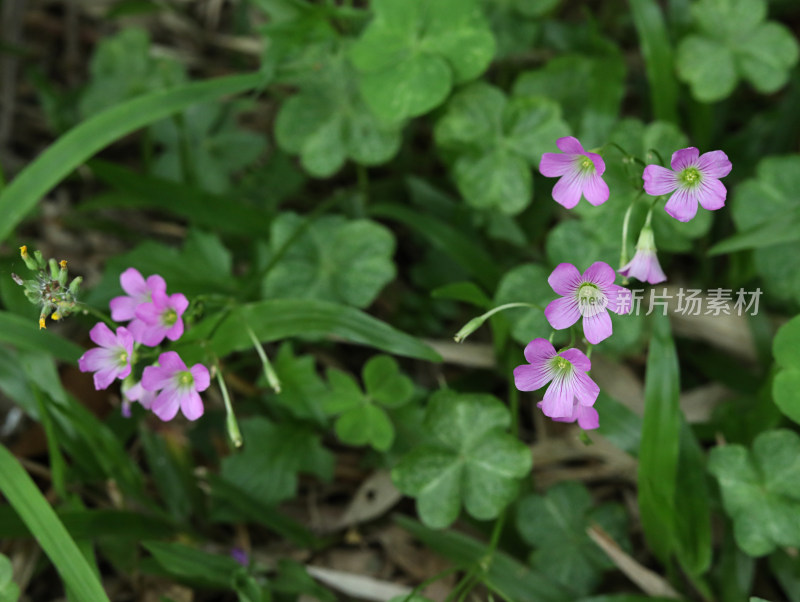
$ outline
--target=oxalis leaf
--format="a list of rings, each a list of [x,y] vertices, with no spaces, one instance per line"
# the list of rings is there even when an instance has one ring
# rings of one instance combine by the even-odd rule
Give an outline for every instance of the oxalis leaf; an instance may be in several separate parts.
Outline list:
[[[543,153],[551,149],[556,139],[568,133],[568,127],[562,120],[559,105],[542,97],[522,96],[508,99],[499,88],[480,82],[468,86],[458,92],[448,104],[446,112],[437,123],[435,133],[436,141],[445,156],[451,159],[454,178],[461,194],[469,205],[483,209],[496,209],[507,214],[517,214],[530,204],[533,192],[531,165],[537,165]]]
[[[371,3],[376,16],[350,51],[350,58],[361,73],[360,88],[366,102],[382,120],[396,122],[426,113],[443,102],[449,93],[453,84],[468,81],[480,75],[490,63],[495,49],[494,38],[480,10],[477,0],[439,0],[435,3],[424,0],[376,0]]]
[[[284,103],[277,117],[275,133],[278,144],[288,152],[300,155],[301,164],[312,176],[327,177],[339,170],[348,158],[364,165],[378,165],[391,159],[399,150],[401,142],[401,126],[384,123],[376,117],[362,99],[357,86],[357,75],[342,53],[338,53],[322,63],[313,82],[304,86],[302,90]]]
[[[772,388],[773,398],[776,404],[782,412],[796,423],[800,423],[800,316],[797,316],[780,328],[773,342],[773,354],[777,363],[780,368],[774,378]]]
[[[764,432],[755,439],[751,451],[740,445],[728,445],[714,448],[710,453],[708,469],[719,480],[725,512],[734,520],[734,535],[738,546],[750,556],[762,556],[771,552],[778,546],[797,547],[800,543],[800,522],[797,518],[800,513],[800,437],[794,432],[783,429]]]
[[[679,77],[689,84],[695,99],[705,102],[714,102],[725,98],[731,94],[741,78],[746,79],[761,93],[771,93],[782,87],[788,81],[790,69],[798,62],[798,43],[786,27],[773,21],[764,21],[767,11],[767,0],[701,0],[691,7],[692,14],[698,33],[685,37],[678,46],[676,62]]]
[[[359,307],[366,307],[374,300],[384,285],[395,277],[395,268],[392,258],[395,246],[394,236],[386,227],[367,219],[349,220],[341,216],[323,216],[311,223],[288,248],[263,281],[264,297],[296,297],[338,301]],[[293,213],[285,213],[278,216],[272,224],[270,242],[270,260],[305,226],[305,219]]]
[[[417,499],[417,510],[423,522],[432,528],[444,528],[456,520],[462,503],[470,515],[481,520],[493,519],[517,496],[518,480],[530,472],[532,461],[530,450],[518,440],[505,432],[510,423],[510,416],[506,407],[493,396],[478,394],[460,394],[446,389],[433,394],[426,412],[425,427],[432,441],[417,447],[404,457],[392,471],[392,479],[402,492]]]
[[[323,401],[323,409],[330,414],[339,414],[335,424],[336,435],[344,442],[353,445],[363,445],[367,444],[380,451],[387,451],[394,441],[395,429],[389,416],[382,406],[390,408],[399,407],[410,401],[413,391],[413,382],[406,376],[400,373],[397,362],[389,356],[380,355],[372,358],[365,364],[362,375],[366,390],[366,395],[352,376],[339,370],[331,369],[327,374],[331,389]]]
[[[626,513],[619,504],[605,504],[594,509],[591,496],[584,486],[576,482],[564,482],[551,487],[545,495],[529,495],[520,501],[517,513],[517,527],[524,540],[536,548],[531,557],[531,563],[538,570],[581,594],[587,594],[598,584],[603,572],[615,568],[608,556],[587,536],[586,529],[596,522],[618,542],[626,544]]]

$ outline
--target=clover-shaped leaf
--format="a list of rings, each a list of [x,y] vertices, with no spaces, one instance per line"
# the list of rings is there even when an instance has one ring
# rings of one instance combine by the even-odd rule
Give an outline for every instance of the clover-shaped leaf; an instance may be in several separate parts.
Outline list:
[[[364,103],[357,88],[356,73],[341,52],[321,63],[312,83],[305,85],[299,93],[290,98],[283,104],[276,120],[275,133],[278,144],[286,151],[300,155],[301,164],[312,176],[327,177],[338,171],[348,158],[364,165],[376,165],[386,162],[394,156],[400,147],[401,134],[399,125],[389,125],[380,121]]]
[[[501,90],[482,82],[472,84],[459,91],[448,104],[446,112],[437,123],[435,133],[436,141],[444,156],[452,161],[455,180],[461,194],[471,206],[484,209],[497,209],[506,214],[517,214],[530,203],[532,195],[532,178],[530,166],[538,163],[543,153],[550,149],[556,138],[567,134],[567,126],[561,119],[560,109],[556,103],[541,97],[513,97],[509,100]]]
[[[375,0],[371,3],[376,16],[350,51],[350,57],[361,74],[360,88],[367,103],[383,121],[396,122],[425,113],[442,103],[450,92],[453,84],[468,81],[478,76],[486,69],[494,53],[494,39],[476,0],[438,0],[432,3],[425,0]]]
[[[324,381],[317,373],[314,357],[307,355],[296,356],[290,343],[283,343],[280,348],[273,362],[274,368],[281,385],[281,391],[275,395],[275,399],[290,415],[299,420],[308,420],[313,421],[322,426],[326,425],[327,419],[322,407],[321,401],[327,390]]]
[[[150,41],[146,30],[134,28],[128,28],[113,36],[100,42],[92,57],[90,67],[91,78],[81,97],[79,108],[82,117],[87,118],[102,110],[124,101],[149,92],[160,90],[183,83],[186,79],[186,74],[181,64],[172,59],[152,57],[150,51]]]
[[[282,213],[272,223],[269,246],[268,261],[284,248],[288,241],[302,232],[296,240],[286,248],[281,258],[269,272],[263,284],[263,292],[266,297],[287,297],[310,298],[341,302],[359,307],[366,307],[373,301],[383,286],[395,277],[395,268],[392,257],[396,243],[392,233],[382,225],[366,219],[350,220],[340,216],[323,216],[303,230],[305,219],[293,213]]]
[[[800,154],[764,158],[756,167],[756,178],[747,180],[737,187],[733,197],[732,215],[738,230],[743,232],[771,222],[778,223],[797,218],[800,214]],[[755,268],[769,288],[771,294],[793,302],[800,296],[800,239],[755,249],[753,253]]]
[[[410,401],[413,391],[413,383],[410,378],[400,373],[397,362],[389,356],[380,355],[372,358],[364,366],[362,376],[366,390],[366,395],[354,378],[348,374],[334,369],[329,370],[327,374],[331,389],[323,401],[323,408],[330,414],[339,414],[334,427],[339,439],[348,444],[358,446],[368,444],[378,451],[387,451],[394,443],[395,429],[389,416],[382,406],[389,408],[399,407]]]
[[[781,368],[774,377],[772,390],[774,401],[784,414],[796,422],[800,424],[800,316],[797,316],[780,328],[773,342],[773,354],[777,363]]]
[[[626,513],[619,504],[605,504],[593,508],[592,498],[584,486],[576,482],[564,482],[551,487],[545,495],[529,495],[520,501],[517,513],[517,524],[520,534],[535,550],[531,555],[530,561],[536,569],[582,594],[588,593],[598,584],[603,572],[615,566],[605,553],[590,539],[586,531],[594,522],[618,542],[626,545]]]
[[[253,163],[266,148],[265,137],[238,127],[236,121],[238,112],[247,107],[247,103],[235,103],[227,107],[221,103],[205,103],[191,106],[179,118],[163,120],[153,125],[151,129],[154,140],[163,146],[163,151],[154,161],[153,172],[161,177],[177,181],[195,182],[210,192],[221,193],[230,189],[232,174]]]
[[[560,56],[549,61],[543,68],[522,73],[515,82],[513,89],[515,95],[539,95],[555,100],[561,105],[566,120],[587,148],[604,143],[617,118],[624,93],[625,67],[621,55],[617,52],[604,55],[588,56],[576,54]]]
[[[223,459],[221,472],[224,478],[265,503],[272,504],[295,496],[297,492],[297,473],[302,472],[316,475],[326,481],[333,476],[334,456],[322,446],[319,436],[307,427],[292,422],[274,423],[261,416],[242,421],[241,428],[245,445],[242,450]]]
[[[443,528],[455,521],[462,503],[470,515],[481,520],[494,519],[517,495],[518,481],[530,471],[532,464],[531,451],[518,440],[505,432],[510,424],[510,416],[506,407],[493,396],[478,394],[460,394],[447,389],[433,394],[426,412],[425,427],[432,441],[420,445],[404,456],[392,472],[393,481],[402,492],[417,499],[417,510],[423,522],[430,527]]]
[[[764,22],[767,11],[767,0],[700,0],[691,7],[693,19],[699,33],[686,36],[677,47],[676,62],[679,76],[690,85],[695,98],[704,102],[718,101],[730,95],[741,78],[748,80],[759,92],[770,93],[779,89],[788,81],[790,69],[798,62],[798,44],[791,32],[784,25],[771,21]]]
[[[724,508],[734,522],[734,536],[739,547],[750,556],[762,556],[771,552],[778,546],[797,547],[800,543],[800,465],[800,437],[794,432],[782,429],[762,433],[754,440],[751,452],[741,445],[727,445],[714,448],[710,453],[708,469],[719,480]]]

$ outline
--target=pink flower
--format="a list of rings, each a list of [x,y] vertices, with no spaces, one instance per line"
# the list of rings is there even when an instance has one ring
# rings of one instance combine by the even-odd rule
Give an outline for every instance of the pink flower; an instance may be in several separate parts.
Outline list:
[[[620,269],[618,273],[627,278],[635,278],[643,282],[647,282],[651,284],[655,284],[666,281],[666,277],[659,263],[656,253],[657,250],[655,245],[653,231],[647,223],[642,230],[638,239],[634,256],[631,261]]]
[[[151,302],[153,291],[159,291],[163,293],[166,291],[166,283],[160,275],[151,275],[145,280],[136,268],[129,268],[120,275],[120,283],[127,296],[120,296],[113,298],[110,302],[111,316],[113,320],[120,322],[134,319],[136,308],[141,304]]]
[[[140,304],[136,309],[136,317],[141,323],[132,331],[137,340],[145,345],[153,347],[159,345],[165,337],[173,341],[178,340],[184,332],[184,325],[181,317],[189,305],[187,298],[183,294],[179,293],[168,296],[163,291],[155,290],[152,294],[152,302]]]
[[[609,265],[603,262],[595,262],[581,275],[574,265],[567,263],[560,263],[548,278],[548,282],[555,292],[563,296],[549,303],[545,310],[545,315],[552,328],[563,329],[572,326],[579,318],[583,317],[583,328],[586,339],[592,344],[596,344],[612,335],[612,324],[607,309],[619,314],[630,313],[630,290],[614,284],[616,273]]]
[[[644,190],[652,196],[665,195],[675,191],[667,202],[665,209],[669,215],[682,222],[690,221],[696,215],[698,203],[708,210],[717,210],[724,206],[727,192],[725,186],[718,180],[731,172],[732,165],[724,151],[711,151],[700,156],[697,148],[690,147],[674,152],[671,159],[672,170],[656,165],[648,165],[643,172]]]
[[[134,384],[123,384],[121,391],[125,400],[131,402],[138,402],[146,409],[150,409],[151,406],[156,397],[156,392],[145,390],[141,381]]]
[[[149,366],[144,369],[141,383],[144,390],[158,393],[150,408],[161,420],[168,421],[175,417],[179,408],[188,420],[195,420],[203,414],[203,404],[199,393],[207,389],[210,383],[210,377],[207,368],[201,364],[196,364],[189,369],[175,351],[169,351],[159,355],[158,366]]]
[[[574,348],[557,353],[552,344],[545,339],[539,338],[530,342],[523,351],[528,364],[517,366],[514,370],[515,387],[522,391],[534,391],[552,381],[544,395],[542,403],[538,404],[545,415],[559,421],[572,422],[577,419],[582,428],[596,428],[598,424],[597,413],[592,407],[599,393],[599,388],[586,373],[591,369],[591,362],[584,353]]]
[[[90,330],[90,339],[100,347],[88,350],[78,359],[79,369],[83,372],[95,372],[93,377],[96,390],[106,389],[116,378],[123,379],[130,374],[134,339],[130,332],[124,327],[119,327],[115,334],[104,323],[99,322]]]
[[[580,142],[572,136],[558,139],[556,145],[565,154],[551,153],[544,153],[538,169],[546,177],[561,177],[554,187],[552,193],[554,200],[566,208],[571,209],[577,205],[583,195],[589,203],[595,206],[600,205],[609,198],[609,190],[607,185],[601,177],[605,170],[604,160],[598,154],[585,151]]]

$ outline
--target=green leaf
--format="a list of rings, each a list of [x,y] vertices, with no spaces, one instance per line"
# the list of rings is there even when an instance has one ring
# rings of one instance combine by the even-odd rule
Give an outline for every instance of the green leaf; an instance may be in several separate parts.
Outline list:
[[[494,53],[494,40],[476,0],[441,0],[432,4],[422,0],[378,0],[371,5],[376,16],[350,50],[350,58],[361,73],[360,88],[366,102],[380,118],[388,122],[396,122],[425,113],[442,103],[449,93],[452,85],[474,79],[486,69]]]
[[[369,306],[383,287],[395,277],[395,269],[392,257],[395,247],[394,235],[385,227],[368,219],[348,220],[341,216],[325,215],[309,224],[305,218],[293,213],[283,213],[273,221],[270,239],[270,260],[276,261],[264,281],[263,292],[266,297],[287,297],[308,298],[341,302],[360,307]],[[292,240],[278,260],[273,259]]]
[[[153,541],[149,541],[142,544],[153,556],[160,566],[170,575],[181,580],[190,582],[199,586],[227,589],[233,586],[236,573],[246,571],[231,555],[226,556],[210,553],[178,543]]]
[[[0,490],[22,519],[52,562],[66,586],[79,600],[109,601],[101,585],[85,558],[31,478],[5,446],[0,445]]]
[[[627,520],[624,509],[617,504],[609,504],[593,509],[592,497],[583,485],[573,482],[564,482],[551,487],[544,496],[530,495],[520,500],[517,512],[517,527],[524,540],[536,549],[531,556],[532,566],[580,594],[586,594],[599,584],[603,572],[615,568],[608,556],[589,538],[586,531],[595,522],[620,543],[625,543]]]
[[[718,101],[730,95],[740,78],[747,79],[760,93],[772,93],[784,86],[789,79],[790,71],[797,62],[800,53],[796,39],[784,25],[772,21],[764,22],[767,11],[767,0],[701,0],[691,6],[692,17],[700,33],[684,37],[678,48],[676,63],[679,77],[689,84],[695,98],[704,102]]]
[[[297,472],[312,474],[329,481],[333,473],[334,459],[332,454],[322,446],[319,437],[306,427],[290,423],[276,424],[260,416],[242,421],[240,425],[245,445],[241,451],[223,459],[221,473],[224,478],[251,496],[269,505],[294,497],[297,492]]]
[[[84,353],[84,349],[74,343],[48,331],[39,329],[38,324],[21,316],[0,310],[0,342],[7,343],[21,350],[43,351],[62,361],[73,363]]]
[[[136,28],[125,28],[115,35],[101,40],[97,46],[90,62],[90,80],[81,97],[79,107],[82,117],[88,118],[103,110],[146,93],[159,91],[184,84],[187,78],[182,65],[176,60],[162,57],[158,58],[151,56],[150,42],[148,34],[145,30]]]
[[[365,364],[362,375],[368,396],[384,406],[392,408],[399,407],[411,400],[414,386],[411,379],[400,372],[399,366],[394,358],[384,355],[379,355],[372,358]]]
[[[509,303],[523,302],[541,305],[542,309],[530,309],[526,308],[510,309],[502,314],[511,322],[511,336],[520,344],[525,345],[535,338],[542,337],[548,337],[552,329],[544,314],[543,308],[556,297],[547,281],[549,275],[541,266],[534,264],[523,264],[514,268],[505,274],[499,283],[495,296],[494,305],[499,306]]]
[[[370,166],[385,163],[398,152],[401,142],[400,125],[389,125],[380,121],[364,103],[357,88],[357,75],[340,51],[328,59],[318,69],[321,73],[282,105],[277,117],[275,128],[276,140],[281,147],[289,152],[300,155],[302,165],[309,173],[317,177],[329,177],[342,167],[346,159],[350,158],[361,164]]]
[[[557,138],[567,134],[567,127],[562,120],[559,106],[552,101],[539,97],[516,97],[508,101],[499,89],[480,81],[459,91],[447,105],[447,111],[437,123],[435,133],[437,144],[445,155],[453,157],[453,174],[460,192],[469,205],[481,209],[497,209],[506,214],[517,214],[530,203],[532,195],[532,180],[530,165],[538,164],[542,154],[551,148]]]
[[[781,215],[770,220],[729,237],[714,245],[707,253],[711,256],[730,253],[747,249],[755,249],[769,247],[780,244],[800,241],[800,210],[794,210],[785,215]]]
[[[4,240],[41,198],[73,170],[110,143],[142,127],[199,102],[213,100],[225,95],[239,93],[255,88],[264,83],[261,74],[246,74],[187,84],[169,90],[154,92],[114,106],[91,117],[62,136],[23,170],[0,194],[0,215],[4,215],[0,227],[0,240]]]
[[[473,305],[479,308],[487,309],[491,307],[492,302],[483,290],[474,283],[470,281],[462,281],[445,285],[431,291],[431,296],[435,299],[448,299],[460,301]]]
[[[779,429],[762,433],[756,438],[750,451],[740,445],[727,445],[711,449],[708,470],[719,480],[725,512],[734,520],[734,533],[738,547],[751,556],[762,556],[771,552],[780,546],[794,547],[800,544],[800,523],[797,519],[800,508],[800,437],[792,431]]]
[[[314,357],[310,355],[295,356],[291,343],[282,344],[273,362],[273,366],[281,384],[281,391],[274,397],[290,415],[299,420],[310,420],[322,426],[327,426],[327,420],[323,411],[322,400],[327,391],[325,384],[318,374]]]
[[[683,569],[692,576],[699,576],[707,572],[711,564],[712,548],[710,498],[708,488],[704,452],[689,425],[682,419],[680,434],[680,446],[676,481],[675,514],[676,521],[675,526],[676,555]]]
[[[680,391],[680,375],[677,357],[667,317],[655,313],[653,337],[650,342],[645,381],[645,412],[643,421],[638,470],[639,503],[642,525],[649,546],[660,560],[665,564],[676,546],[675,524],[676,520],[675,498],[679,452],[681,416],[678,403]]]
[[[733,196],[732,215],[738,231],[744,233],[759,227],[768,228],[768,224],[788,223],[794,221],[800,213],[800,197],[796,193],[800,188],[800,154],[764,158],[756,167],[756,177],[745,181],[737,186]],[[795,240],[755,249],[753,255],[756,269],[762,278],[770,293],[783,299],[793,301],[800,297],[800,241]]]
[[[13,568],[10,560],[5,556],[0,553],[0,602],[17,602],[20,595],[19,587],[13,581]]]
[[[796,316],[778,330],[773,343],[773,354],[777,363],[780,368],[774,378],[772,386],[772,392],[775,403],[784,414],[794,421],[800,423],[800,316]]]
[[[241,129],[237,124],[238,114],[249,105],[239,102],[225,104],[217,102],[192,105],[174,119],[159,121],[152,126],[153,139],[160,144],[163,150],[155,159],[152,169],[154,174],[169,180],[195,185],[209,192],[220,194],[230,191],[232,175],[253,163],[266,150],[266,141],[264,137],[253,132]]]
[[[402,459],[392,472],[392,479],[402,492],[417,498],[417,507],[420,517],[426,525],[436,528],[446,527],[456,520],[462,502],[469,514],[481,520],[493,519],[516,497],[518,481],[530,471],[532,463],[529,448],[505,432],[511,421],[506,407],[491,395],[459,394],[449,390],[442,390],[432,396],[426,414],[426,429],[435,442],[418,446]]]
[[[394,428],[390,419],[383,409],[373,404],[364,404],[359,407],[344,413],[338,418],[335,424],[335,431],[340,440],[351,445],[360,446],[368,444],[378,451],[387,451],[391,446],[394,440]]]
[[[247,329],[251,328],[260,342],[271,342],[294,336],[303,335],[322,337],[338,337],[350,342],[374,347],[388,353],[430,361],[441,361],[439,355],[426,344],[357,309],[334,303],[305,299],[275,299],[237,306],[224,316],[221,322],[219,316],[214,316],[184,335],[181,341],[189,344],[210,334],[214,330],[210,343],[211,350],[221,357],[233,352],[253,348]]]
[[[677,122],[678,86],[673,74],[673,55],[665,20],[660,7],[655,0],[631,0],[630,5],[632,15],[645,61],[647,77],[650,85],[650,98],[655,119],[673,123]]]
[[[621,56],[618,52],[604,56],[588,56],[576,54],[555,56],[541,69],[521,73],[513,85],[514,96],[543,96],[556,101],[561,107],[564,118],[587,149],[604,144],[618,116],[624,91],[625,66]]]

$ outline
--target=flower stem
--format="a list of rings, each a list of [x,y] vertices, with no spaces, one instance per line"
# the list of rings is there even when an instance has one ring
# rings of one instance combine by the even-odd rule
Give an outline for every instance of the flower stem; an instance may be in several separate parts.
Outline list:
[[[113,321],[109,317],[93,307],[84,303],[80,302],[77,305],[80,310],[85,314],[90,314],[106,323],[114,332],[118,325]]]
[[[460,343],[481,326],[489,318],[496,313],[510,309],[522,307],[544,311],[544,308],[537,304],[520,302],[506,304],[496,307],[481,315],[471,320],[458,331],[454,337],[455,341]]]
[[[281,383],[273,367],[260,342],[250,327],[248,325],[246,329],[255,349],[261,360],[265,376],[270,387],[277,393],[281,393]]]
[[[630,219],[635,202],[635,199],[629,206],[625,214],[623,222],[620,261],[620,269],[628,263],[627,243],[629,226]],[[623,278],[623,285],[628,283],[627,278]]]
[[[214,363],[216,368],[215,375],[222,394],[226,412],[226,427],[230,438],[235,447],[238,448],[242,446],[243,441],[239,427],[232,406],[231,399],[222,375],[222,371],[218,361],[215,358]]]

